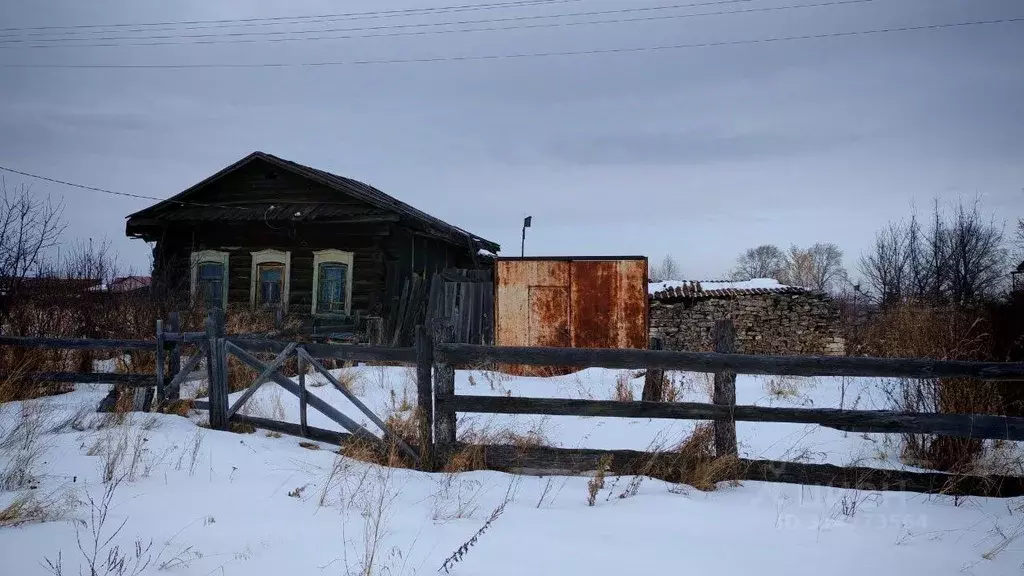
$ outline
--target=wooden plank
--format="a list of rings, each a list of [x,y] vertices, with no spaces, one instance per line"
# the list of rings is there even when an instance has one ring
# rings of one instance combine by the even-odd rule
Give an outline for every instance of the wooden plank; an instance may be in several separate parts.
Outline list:
[[[226,430],[228,426],[227,412],[228,408],[228,396],[226,366],[226,351],[224,347],[224,313],[218,307],[211,311],[206,320],[207,344],[207,368],[209,388],[209,399],[210,405],[209,414],[210,428],[216,430]]]
[[[328,358],[355,361],[381,361],[411,364],[416,363],[415,349],[411,347],[399,348],[342,344],[305,344],[304,347],[309,355],[315,358],[322,359]],[[229,338],[228,340],[236,347],[251,353],[278,353],[286,347],[286,343],[274,340]]]
[[[433,430],[434,413],[432,381],[433,346],[431,335],[423,324],[416,327],[417,377],[417,420],[419,441],[420,469],[424,471],[434,471],[434,453]]]
[[[664,371],[657,369],[647,369],[645,375],[645,381],[642,393],[641,400],[649,402],[659,402],[663,400],[664,396]],[[650,340],[649,349],[654,350],[663,350],[663,341],[659,338],[653,336]]]
[[[438,362],[435,354],[433,379],[434,387],[434,404],[435,408],[434,421],[435,464],[442,466],[454,452],[456,440],[456,405],[452,400],[456,399],[455,392],[455,370],[452,365],[442,362]],[[449,342],[453,337],[453,329],[450,323],[442,321],[434,324],[432,337],[435,343]]]
[[[713,404],[728,407],[731,415],[736,403],[736,374],[730,370],[725,370],[714,373]],[[716,456],[736,456],[738,452],[735,419],[715,420],[714,425]],[[712,338],[715,343],[715,352],[721,354],[734,354],[736,350],[735,341],[735,330],[732,320],[719,320],[712,329]]]
[[[185,380],[196,368],[203,358],[208,356],[208,343],[205,342],[200,345],[200,349],[194,356],[190,358],[182,368],[173,378],[168,386],[169,389],[180,395],[180,386]]]
[[[481,343],[484,345],[494,345],[494,320],[495,316],[494,303],[494,286],[492,282],[481,283],[482,299],[482,339]]]
[[[736,459],[734,467],[726,468],[723,479],[775,482],[827,486],[865,491],[903,491],[949,495],[1011,498],[1024,495],[1024,477],[1010,476],[959,476],[936,472],[914,472],[863,467],[841,467],[833,465],[761,460]],[[481,447],[485,464],[490,469],[504,471],[528,469],[580,472],[595,471],[603,459],[609,463],[609,472],[618,475],[648,475],[674,482],[679,480],[665,474],[679,469],[682,456],[674,453],[654,454],[629,450],[605,450],[540,447],[532,448],[510,445],[487,445]]]
[[[189,332],[185,333],[169,332],[170,331],[164,333],[164,340],[167,342],[198,342],[206,339],[206,335],[205,332]]]
[[[423,324],[425,326],[430,326],[435,319],[442,313],[444,290],[444,282],[440,273],[436,273],[432,275],[428,299],[427,309]]]
[[[446,282],[444,286],[443,303],[443,309],[442,320],[447,323],[451,323],[455,322],[455,315],[458,292],[458,284],[451,282]]]
[[[157,341],[155,359],[156,393],[157,407],[163,406],[166,400],[165,361],[166,349],[165,351],[164,328],[163,319],[156,319],[156,339]]]
[[[622,402],[607,400],[597,400],[457,395],[447,401],[439,395],[435,402],[446,404],[437,411],[449,410],[478,413],[614,417],[736,421],[814,424],[856,432],[930,434],[956,437],[1013,440],[1024,440],[1024,418],[1019,417],[829,409],[819,408],[814,409],[739,405],[733,407],[699,403]]]
[[[308,426],[304,428],[300,425],[262,418],[235,414],[230,421],[248,424],[257,428],[310,439],[331,444],[338,445],[351,438],[351,434]]]
[[[1024,377],[1024,363],[994,362],[945,361],[922,359],[899,359],[856,357],[769,356],[672,351],[656,351],[633,349],[605,349],[549,347],[500,347],[463,344],[437,344],[435,350],[442,360],[455,364],[519,364],[539,366],[572,366],[628,369],[649,368],[703,372],[716,372],[729,369],[739,374],[913,378],[927,379],[950,377],[962,377],[986,380],[1012,380]]]
[[[308,436],[309,430],[307,419],[308,391],[306,387],[306,375],[307,367],[305,357],[301,354],[297,356],[298,378],[298,383],[300,391],[299,401],[300,415],[300,431],[303,436]]]
[[[182,344],[176,342],[172,348],[170,354],[170,365],[168,375],[171,382],[168,386],[168,400],[176,400],[180,398],[180,381],[177,377],[180,371],[181,365],[181,354]],[[181,328],[180,315],[177,311],[169,312],[168,324],[168,328],[171,332],[180,333]],[[174,382],[178,382],[178,386],[174,386]]]
[[[319,362],[310,356],[300,347],[299,355],[312,365],[314,369],[324,376],[332,385],[376,425],[381,429],[384,434],[386,439],[393,442],[414,460],[418,461],[419,456],[403,439],[387,426],[385,422],[375,415],[358,397],[353,394],[343,385]]]
[[[314,394],[307,394],[307,403],[349,431],[358,438],[374,443],[381,443],[379,438]],[[262,371],[266,365],[244,350],[229,342],[225,342],[227,349],[240,360],[254,369]],[[301,396],[298,385],[275,370],[270,376],[273,381],[297,397]]]
[[[149,387],[155,385],[155,375],[147,374],[101,373],[92,373],[58,372],[53,371],[49,372],[17,373],[0,373],[0,381],[48,382],[60,383],[105,384],[114,384],[129,387]]]
[[[455,326],[455,330],[453,342],[466,343],[470,342],[470,336],[469,331],[472,308],[471,303],[471,285],[467,282],[463,282],[458,284],[459,288],[458,318]]]
[[[157,346],[156,341],[135,340],[97,339],[58,338],[47,338],[4,336],[0,336],[0,345],[30,348],[82,349],[95,350],[99,349],[112,350],[152,350]]]
[[[285,349],[278,354],[264,369],[244,392],[227,411],[227,418],[229,419],[234,416],[268,379],[271,372],[277,371],[280,367],[296,349],[297,343],[288,343]]]
[[[393,313],[389,319],[389,325],[388,340],[393,346],[397,346],[398,331],[403,317],[408,306],[409,294],[411,289],[410,284],[410,279],[407,278],[403,284],[403,288],[400,300],[397,314]]]

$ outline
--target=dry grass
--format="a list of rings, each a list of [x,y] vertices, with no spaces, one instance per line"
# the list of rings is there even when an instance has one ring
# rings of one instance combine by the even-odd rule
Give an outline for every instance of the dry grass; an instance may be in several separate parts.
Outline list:
[[[947,360],[985,360],[991,347],[991,338],[982,312],[959,306],[936,306],[906,304],[888,310],[872,319],[864,331],[864,349],[868,354],[886,357],[911,357]],[[896,380],[887,387],[886,394],[893,410],[915,412],[975,414],[1000,414],[1005,412],[1005,405],[998,386],[993,383],[968,379],[950,378],[933,380]],[[933,469],[963,473],[976,467],[978,460],[983,459],[991,444],[980,440],[916,435],[903,435],[902,457],[907,463]]]
[[[16,495],[12,501],[0,509],[0,528],[20,526],[26,524],[53,521],[66,518],[80,503],[76,493],[70,489],[62,488],[50,492],[41,494],[37,491],[24,492]]]
[[[622,402],[635,402],[635,395],[630,380],[631,374],[624,372],[622,372],[618,374],[617,373],[615,385],[613,392],[613,399]]]

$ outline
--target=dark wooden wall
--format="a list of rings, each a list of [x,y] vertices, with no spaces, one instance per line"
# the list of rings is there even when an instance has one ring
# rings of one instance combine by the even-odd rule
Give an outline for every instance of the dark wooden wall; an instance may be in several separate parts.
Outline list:
[[[334,249],[353,252],[352,313],[386,316],[398,303],[405,280],[414,273],[424,278],[448,268],[474,268],[470,245],[460,246],[422,233],[414,222],[405,220],[356,198],[263,162],[254,162],[206,186],[190,199],[191,205],[170,206],[144,218],[129,220],[128,233],[156,242],[154,276],[179,295],[190,288],[190,254],[195,250],[223,250],[229,252],[229,304],[248,304],[250,295],[251,252],[268,249],[291,251],[289,314],[308,315],[312,304],[314,250]]]

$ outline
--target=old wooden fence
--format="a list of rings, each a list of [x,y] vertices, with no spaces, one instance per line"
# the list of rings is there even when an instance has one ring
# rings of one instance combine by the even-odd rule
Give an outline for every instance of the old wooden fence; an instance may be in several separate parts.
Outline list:
[[[728,325],[719,327],[718,352],[706,353],[653,350],[504,347],[453,342],[455,328],[440,322],[429,332],[421,324],[415,327],[414,346],[398,347],[304,343],[226,336],[222,317],[215,311],[208,320],[205,332],[183,333],[176,325],[167,330],[158,322],[156,341],[0,338],[0,345],[127,350],[155,350],[158,360],[155,374],[112,374],[44,373],[29,375],[26,379],[62,382],[97,382],[156,389],[158,403],[176,398],[183,379],[205,358],[210,390],[208,402],[196,402],[196,408],[209,410],[211,428],[227,429],[232,421],[329,442],[342,442],[354,438],[396,447],[425,470],[438,470],[454,452],[463,448],[457,440],[458,413],[522,414],[704,420],[714,421],[716,455],[733,459],[729,478],[931,493],[1002,496],[1024,496],[1024,477],[956,475],[738,458],[735,427],[737,421],[814,424],[852,432],[927,434],[976,439],[1024,440],[1024,418],[993,415],[914,413],[888,411],[746,406],[736,404],[735,374],[872,377],[923,379],[959,377],[983,380],[1012,380],[1024,377],[1024,363],[973,362],[850,357],[758,356],[731,353]],[[512,364],[582,368],[647,369],[649,375],[669,370],[715,373],[715,388],[712,403],[563,399],[456,394],[455,368],[507,365]],[[321,359],[415,365],[417,383],[418,437],[400,438],[323,367]],[[596,469],[603,460],[615,474],[644,474],[660,466],[679,466],[679,454],[634,451],[490,445],[480,446],[486,467],[499,470],[587,471]],[[242,415],[240,410],[265,382],[274,382],[299,398],[299,424]],[[381,435],[372,432],[306,389],[305,376],[309,368],[321,374],[382,431]],[[228,401],[227,358],[231,355],[260,373],[233,403]],[[308,426],[306,414],[311,405],[346,431],[338,432]],[[286,359],[296,356],[300,366],[295,380],[280,373]],[[195,345],[200,351],[183,363],[180,358],[182,345]],[[256,358],[256,354],[276,355],[269,363]]]

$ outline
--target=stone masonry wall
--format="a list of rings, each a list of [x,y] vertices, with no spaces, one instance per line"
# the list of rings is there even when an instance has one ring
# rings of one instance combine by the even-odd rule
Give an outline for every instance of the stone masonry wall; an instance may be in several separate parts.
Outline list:
[[[713,351],[710,333],[715,322],[721,319],[732,319],[737,330],[737,353],[776,355],[844,355],[844,344],[839,331],[839,312],[837,304],[826,295],[808,292],[796,294],[766,294],[700,298],[665,304],[653,299],[650,304],[650,336],[662,338],[665,350]]]

